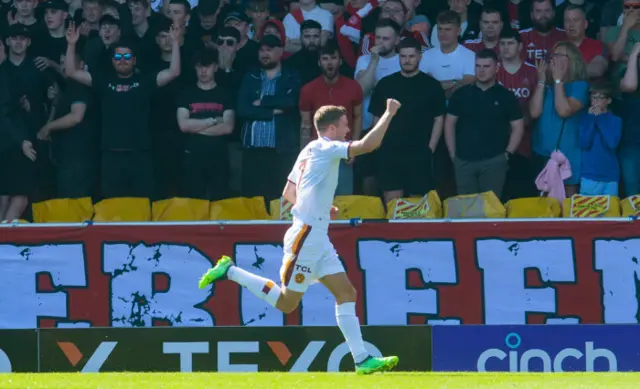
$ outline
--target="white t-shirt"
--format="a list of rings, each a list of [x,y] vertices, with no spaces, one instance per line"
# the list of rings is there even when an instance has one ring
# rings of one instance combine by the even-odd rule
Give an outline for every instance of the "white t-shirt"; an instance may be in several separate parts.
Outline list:
[[[332,13],[317,6],[310,11],[301,10],[305,20],[313,20],[318,22],[322,26],[322,30],[325,31],[334,32],[334,23]],[[288,13],[283,20],[287,39],[300,39],[300,25],[291,13]]]
[[[428,50],[423,54],[419,67],[422,72],[429,74],[438,81],[453,80],[461,80],[464,75],[475,75],[475,53],[459,44],[453,52],[446,54],[443,53],[440,48],[435,48]]]
[[[296,185],[296,202],[292,209],[292,215],[294,219],[313,227],[326,228],[330,221],[330,212],[338,183],[339,171],[339,166],[341,159],[348,159],[348,153],[350,142],[342,141],[332,141],[325,138],[320,138],[309,143],[300,153],[287,179]]]
[[[401,71],[399,57],[397,54],[388,58],[380,57],[376,70],[375,77],[376,84],[383,78],[394,73]],[[362,119],[363,130],[369,130],[373,124],[373,115],[368,112],[371,97],[371,93],[370,93],[364,97],[362,105],[363,110]],[[371,54],[363,55],[358,58],[354,74],[357,78],[358,73],[367,69],[371,61]]]

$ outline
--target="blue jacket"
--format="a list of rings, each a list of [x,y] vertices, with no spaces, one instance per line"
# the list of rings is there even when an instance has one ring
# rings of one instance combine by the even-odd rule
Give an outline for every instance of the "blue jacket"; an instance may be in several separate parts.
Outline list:
[[[261,70],[255,70],[248,73],[243,78],[238,96],[237,114],[243,123],[259,120],[270,120],[274,117],[273,110],[277,109],[284,110],[283,114],[275,115],[276,141],[276,150],[282,154],[295,153],[299,152],[300,138],[300,114],[298,106],[301,87],[300,77],[296,71],[283,65],[280,76],[276,84],[276,94],[272,96],[264,96],[261,100],[261,106],[254,106],[253,103],[261,94],[262,83],[261,78]]]
[[[622,122],[620,118],[609,112],[596,116],[592,114],[586,113],[582,116],[580,123],[580,146],[582,149],[582,177],[591,180],[605,182],[618,182],[620,178],[620,170],[616,151],[621,138],[622,130]]]

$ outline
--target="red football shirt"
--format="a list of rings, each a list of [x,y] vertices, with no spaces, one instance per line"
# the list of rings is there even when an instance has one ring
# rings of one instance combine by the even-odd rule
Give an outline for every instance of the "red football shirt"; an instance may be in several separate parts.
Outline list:
[[[411,31],[403,30],[401,36],[401,40],[407,37],[411,37],[417,40],[421,45],[423,52],[430,48],[429,40],[426,34],[422,32],[418,31]],[[361,47],[359,55],[365,55],[370,54],[370,50],[375,44],[375,33],[367,33],[361,41]]]
[[[466,40],[462,45],[475,53],[477,53],[486,48],[486,46],[482,39],[475,39],[471,40]],[[498,56],[500,55],[499,50],[499,46],[497,43],[492,49]]]
[[[500,65],[496,77],[498,82],[506,88],[512,91],[520,103],[523,110],[528,110],[528,104],[536,86],[537,82],[537,78],[536,67],[528,62],[524,62],[518,70],[512,74],[507,71]],[[519,146],[517,152],[525,156],[531,156],[531,131],[530,126],[526,126],[525,133]]]
[[[353,130],[354,109],[363,103],[363,93],[361,87],[356,81],[340,75],[338,79],[334,84],[330,85],[326,83],[323,76],[320,76],[303,86],[301,90],[299,100],[299,111],[310,112],[312,118],[320,107],[327,105],[343,106],[347,111],[347,118],[349,122],[349,126]],[[311,139],[317,139],[317,134],[314,127]],[[351,139],[352,134],[350,131],[346,138]]]
[[[585,62],[587,64],[597,56],[604,56],[604,47],[602,41],[592,39],[587,37],[586,36],[579,46],[577,46],[582,55]]]
[[[524,57],[528,62],[533,63],[537,60],[544,59],[548,59],[548,52],[553,49],[553,47],[556,43],[567,39],[565,31],[555,28],[546,35],[542,35],[534,29],[531,28],[520,31],[521,39],[526,56]]]

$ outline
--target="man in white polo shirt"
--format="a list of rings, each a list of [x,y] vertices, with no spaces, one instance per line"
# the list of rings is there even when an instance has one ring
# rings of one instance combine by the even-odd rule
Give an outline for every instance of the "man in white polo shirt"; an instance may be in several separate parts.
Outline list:
[[[429,50],[424,53],[420,65],[420,70],[430,75],[440,82],[446,94],[448,100],[455,90],[464,85],[475,82],[475,53],[458,43],[458,37],[461,26],[461,20],[459,14],[450,10],[441,12],[438,16],[437,21],[438,34],[440,42],[440,46]]]
[[[301,49],[300,34],[300,27],[303,21],[308,20],[315,20],[322,26],[321,39],[321,45],[325,44],[327,40],[333,36],[334,28],[334,22],[332,14],[318,5],[316,0],[299,0],[299,7],[287,14],[283,20],[287,38],[285,47],[287,52],[295,53]]]

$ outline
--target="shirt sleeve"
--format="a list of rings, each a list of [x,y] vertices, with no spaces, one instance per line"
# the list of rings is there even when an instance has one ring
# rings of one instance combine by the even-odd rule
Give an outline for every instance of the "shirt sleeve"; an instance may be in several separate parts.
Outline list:
[[[300,37],[299,33],[300,25],[290,13],[285,16],[283,20],[283,24],[285,28],[286,37],[289,39],[297,39]]]
[[[357,77],[358,73],[365,70],[369,66],[370,56],[366,55],[363,55],[358,58],[356,65],[354,74],[354,78]]]
[[[565,90],[566,92],[567,98],[573,98],[577,100],[585,106],[587,106],[589,99],[589,84],[584,81],[579,81],[577,82],[573,82],[568,84]]]
[[[470,50],[466,52],[462,59],[464,61],[463,64],[463,75],[475,75],[475,54],[471,51]]]
[[[462,88],[453,93],[449,101],[447,109],[447,113],[456,116],[461,116],[463,110],[462,99],[462,94],[464,93],[464,89]]]
[[[189,107],[190,103],[188,97],[188,89],[184,90],[180,93],[179,94],[176,99],[177,105],[175,105],[179,108],[184,108],[189,110]]]
[[[382,79],[374,88],[372,92],[368,110],[373,116],[380,117],[382,116],[386,108],[386,103],[385,99],[386,95],[384,88],[386,84]]]
[[[522,109],[517,99],[513,93],[509,90],[505,90],[505,95],[507,99],[507,105],[509,117],[509,121],[512,122],[518,120],[523,119],[523,114]]]
[[[301,90],[299,98],[299,107],[300,111],[310,112],[312,109],[310,98],[309,84],[306,84]]]
[[[333,35],[334,31],[333,16],[328,10],[325,14],[323,11],[321,19],[317,21],[322,25],[322,30],[331,32]]]
[[[79,85],[69,86],[70,94],[70,101],[71,105],[80,103],[86,105],[88,102],[89,95],[86,87]]]
[[[328,154],[330,155],[332,159],[349,159],[349,149],[351,145],[351,141],[333,141],[330,145],[327,150]]]
[[[299,180],[300,168],[300,160],[298,159],[295,163],[287,178],[287,180],[295,185],[297,185]]]

